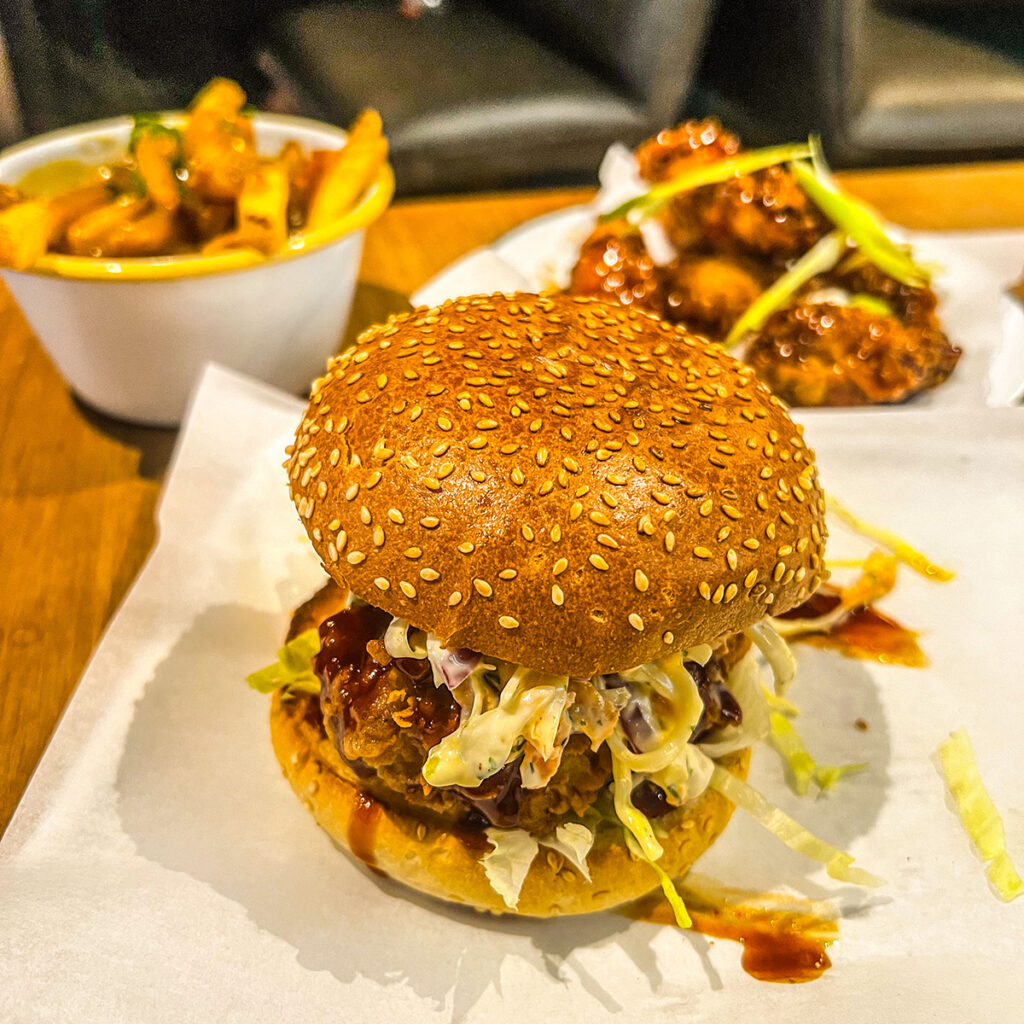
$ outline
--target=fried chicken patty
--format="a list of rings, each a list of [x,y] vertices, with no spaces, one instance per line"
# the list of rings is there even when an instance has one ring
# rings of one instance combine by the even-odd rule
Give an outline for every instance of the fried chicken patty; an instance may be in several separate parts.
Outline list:
[[[606,744],[593,751],[588,738],[580,732],[569,737],[556,773],[542,788],[528,789],[521,784],[520,759],[515,758],[475,788],[429,786],[421,773],[430,749],[459,725],[461,710],[448,688],[436,686],[428,661],[406,658],[392,659],[381,641],[391,619],[388,614],[364,603],[345,610],[345,593],[331,582],[296,613],[290,636],[318,627],[322,644],[313,666],[321,681],[319,708],[324,731],[362,787],[376,799],[441,824],[472,828],[519,827],[535,835],[545,835],[568,816],[583,816],[611,780],[611,761]],[[750,645],[741,635],[724,645],[705,669],[691,667],[706,707],[697,731],[705,733],[720,725],[738,722],[742,713],[723,683],[728,670]],[[647,785],[637,797],[664,803],[664,795]]]

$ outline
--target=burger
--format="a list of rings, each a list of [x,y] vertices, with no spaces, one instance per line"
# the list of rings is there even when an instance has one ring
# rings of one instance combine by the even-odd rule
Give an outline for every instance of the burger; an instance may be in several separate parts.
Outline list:
[[[280,663],[253,676],[254,685],[274,692],[270,721],[274,750],[295,792],[330,836],[370,866],[427,894],[485,910],[543,917],[592,911],[635,899],[661,884],[684,923],[685,911],[673,885],[724,829],[736,802],[759,813],[744,779],[752,745],[768,731],[761,672],[765,660],[784,683],[792,664],[767,619],[805,601],[823,579],[824,509],[814,458],[785,407],[748,369],[717,346],[647,313],[594,298],[521,294],[471,297],[398,316],[368,330],[317,379],[286,464],[291,497],[330,581],[296,613]],[[840,873],[850,858],[810,837],[801,847]]]

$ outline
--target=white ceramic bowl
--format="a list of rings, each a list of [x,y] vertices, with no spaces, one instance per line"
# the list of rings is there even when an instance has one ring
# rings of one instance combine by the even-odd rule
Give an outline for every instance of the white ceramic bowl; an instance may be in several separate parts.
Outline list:
[[[40,340],[76,393],[87,403],[115,417],[159,426],[179,423],[200,370],[210,360],[244,371],[290,392],[304,392],[339,344],[351,309],[363,243],[363,229],[386,209],[395,185],[387,164],[355,209],[341,221],[292,242],[287,251],[268,259],[241,251],[206,257],[191,255],[133,259],[96,259],[48,254],[29,271],[2,270],[1,274]],[[121,117],[52,132],[13,146],[0,154],[0,183],[17,184],[31,169],[62,159],[99,165],[124,154],[132,125],[131,118]],[[346,139],[344,130],[322,123],[280,115],[256,114],[253,121],[259,151],[274,155],[291,138],[307,149],[339,148]]]

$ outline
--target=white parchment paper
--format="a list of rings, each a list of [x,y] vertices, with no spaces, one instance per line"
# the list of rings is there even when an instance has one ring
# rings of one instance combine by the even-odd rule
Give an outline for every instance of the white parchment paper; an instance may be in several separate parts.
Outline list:
[[[953,417],[907,411],[813,418],[808,428],[826,485],[864,515],[905,534],[959,575],[944,587],[906,576],[885,607],[923,632],[930,670],[888,668],[807,649],[791,694],[802,710],[798,723],[812,751],[826,761],[869,760],[869,771],[844,781],[830,799],[802,799],[786,790],[778,757],[767,747],[756,754],[751,780],[784,808],[890,881],[884,890],[867,892],[836,884],[738,814],[698,870],[731,885],[783,888],[834,901],[844,913],[831,971],[813,984],[788,988],[755,982],[740,970],[738,946],[606,914],[550,922],[492,919],[418,898],[370,874],[334,847],[291,793],[270,751],[266,698],[247,689],[243,675],[273,658],[293,606],[319,586],[320,571],[288,500],[280,462],[300,411],[300,403],[221,369],[210,368],[200,385],[163,495],[158,546],[105,635],[0,847],[0,1021],[258,1022],[625,1021],[774,1019],[823,1022],[1021,1020],[1024,1016],[1024,902],[999,904],[950,809],[929,755],[952,728],[967,725],[1019,864],[1024,857],[1020,635],[1024,614],[1024,419],[1013,410],[978,410]],[[860,548],[837,533],[834,549]]]

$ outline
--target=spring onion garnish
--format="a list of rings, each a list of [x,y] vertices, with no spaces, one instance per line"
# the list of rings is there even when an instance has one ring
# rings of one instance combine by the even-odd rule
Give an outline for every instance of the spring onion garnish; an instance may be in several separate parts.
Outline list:
[[[786,761],[790,769],[794,790],[800,795],[806,795],[812,781],[822,793],[828,792],[841,777],[866,769],[867,763],[836,765],[819,765],[807,749],[802,738],[788,718],[774,710],[770,716],[772,743]]]
[[[831,495],[825,495],[829,512],[856,532],[875,541],[892,552],[899,560],[921,575],[931,580],[945,582],[954,579],[954,573],[933,563],[922,553],[916,550],[900,537],[882,528],[870,524],[860,519]]]
[[[780,308],[806,283],[817,275],[828,272],[836,265],[846,250],[846,236],[838,230],[823,237],[782,275],[757,297],[731,328],[723,343],[726,348],[732,347],[748,333],[758,330],[771,315]]]
[[[981,858],[987,863],[986,873],[999,898],[1008,903],[1024,893],[1024,884],[1008,853],[1003,822],[981,778],[972,744],[965,730],[959,729],[940,745],[936,752],[936,758],[960,819]]]
[[[318,695],[321,688],[320,680],[313,672],[313,661],[320,649],[320,641],[317,629],[310,629],[296,636],[278,651],[278,661],[247,676],[246,681],[253,688],[262,693],[270,693],[280,689],[290,692],[299,691]]]
[[[904,248],[897,245],[887,236],[876,215],[866,204],[842,191],[828,170],[816,139],[812,139],[810,144],[812,164],[800,159],[793,160],[790,166],[797,181],[806,193],[819,208],[873,263],[890,276],[911,287],[922,287],[928,284],[929,275],[926,269],[914,261]]]
[[[655,214],[675,195],[701,187],[726,181],[734,177],[747,174],[784,163],[813,157],[809,143],[789,144],[744,152],[728,159],[698,166],[685,171],[669,181],[657,184],[648,191],[625,202],[598,218],[598,223],[604,223],[626,217],[633,225]]]

